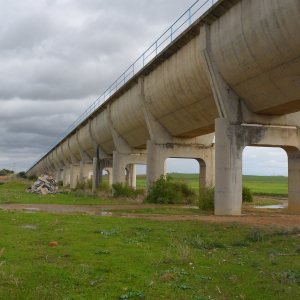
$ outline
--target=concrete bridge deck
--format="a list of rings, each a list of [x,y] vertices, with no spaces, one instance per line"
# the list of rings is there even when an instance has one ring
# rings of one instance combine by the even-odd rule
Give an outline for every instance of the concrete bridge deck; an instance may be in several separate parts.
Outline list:
[[[72,131],[32,167],[26,174],[39,174],[45,171],[54,171],[56,178],[74,186],[76,181],[88,176],[89,172],[93,169],[94,188],[101,179],[102,170],[106,169],[111,174],[111,182],[125,182],[125,168],[128,174],[127,178],[131,185],[135,186],[135,164],[147,164],[147,190],[153,180],[158,179],[161,174],[165,174],[165,162],[168,157],[196,158],[200,166],[200,185],[210,182],[215,183],[215,214],[241,214],[242,166],[242,152],[247,145],[268,146],[279,146],[287,151],[289,164],[289,211],[300,212],[300,154],[299,150],[300,100],[300,2],[296,0],[220,0],[196,21],[95,111]],[[212,142],[215,133],[215,146]]]

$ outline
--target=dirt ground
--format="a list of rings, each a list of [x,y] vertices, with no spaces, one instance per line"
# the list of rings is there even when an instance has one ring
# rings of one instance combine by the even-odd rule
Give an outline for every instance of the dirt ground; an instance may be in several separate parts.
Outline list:
[[[274,225],[287,227],[300,226],[300,215],[289,214],[285,209],[259,209],[247,206],[242,208],[242,216],[216,216],[212,214],[187,215],[147,214],[133,213],[107,212],[106,210],[135,209],[154,208],[194,208],[196,207],[182,206],[174,206],[136,205],[64,205],[42,204],[2,204],[0,207],[5,210],[15,210],[29,212],[42,211],[52,213],[82,213],[106,217],[113,216],[125,218],[145,218],[160,221],[173,221],[194,220],[206,222],[221,223],[235,223],[256,226],[263,226]]]

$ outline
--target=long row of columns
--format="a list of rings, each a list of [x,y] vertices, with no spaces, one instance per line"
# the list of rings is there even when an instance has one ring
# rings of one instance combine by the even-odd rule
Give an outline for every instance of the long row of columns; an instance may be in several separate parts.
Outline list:
[[[112,121],[110,103],[106,109],[107,117],[115,148],[112,155],[105,152],[93,137],[89,122],[89,134],[93,144],[93,156],[87,155],[77,138],[81,159],[76,158],[69,146],[71,157],[69,161],[66,157],[63,163],[57,160],[54,153],[50,159],[49,154],[43,161],[42,170],[54,171],[56,179],[63,178],[64,184],[70,183],[70,187],[75,187],[77,181],[88,178],[88,172],[93,169],[93,190],[101,182],[103,169],[109,172],[109,183],[123,182],[127,181],[132,187],[136,185],[135,164],[147,164],[147,191],[149,190],[151,183],[159,178],[162,174],[166,174],[166,161],[167,157],[182,158],[194,158],[200,163],[200,185],[204,186],[206,182],[215,184],[215,213],[219,215],[241,215],[242,197],[242,154],[245,147],[249,145],[277,147],[282,147],[288,154],[289,190],[289,211],[300,213],[300,131],[300,120],[299,113],[281,116],[258,114],[250,110],[229,84],[225,82],[214,62],[214,58],[211,48],[211,38],[210,27],[205,24],[200,28],[201,46],[200,53],[205,63],[205,67],[219,116],[215,121],[215,145],[212,144],[214,133],[194,138],[180,137],[173,136],[152,114],[144,95],[144,80],[141,76],[138,81],[139,99],[150,137],[144,149],[135,149],[118,133]],[[125,180],[125,169],[127,173]]]

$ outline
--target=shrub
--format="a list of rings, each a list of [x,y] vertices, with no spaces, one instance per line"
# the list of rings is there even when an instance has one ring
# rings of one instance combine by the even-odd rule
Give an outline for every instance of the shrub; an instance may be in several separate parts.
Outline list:
[[[246,187],[243,184],[242,191],[242,201],[243,203],[245,202],[249,202],[247,203],[253,202],[253,194],[250,188]]]
[[[150,186],[149,193],[144,201],[148,203],[171,204],[192,203],[196,197],[196,193],[187,183],[183,182],[174,182],[170,175],[165,176],[161,175],[159,179],[151,183],[151,188]]]
[[[122,197],[135,198],[139,195],[141,195],[145,194],[145,189],[141,188],[138,188],[136,189],[130,186],[126,183],[125,184],[118,182],[112,185],[113,195],[113,196],[117,198],[118,197]]]
[[[58,185],[59,187],[63,187],[63,181],[61,179],[59,182],[58,180]]]
[[[109,182],[105,182],[104,181],[100,182],[97,188],[98,191],[103,192],[111,193],[111,188],[108,183]]]
[[[31,180],[35,181],[39,178],[37,176],[33,174],[33,175],[28,176],[28,179]]]
[[[213,185],[211,184],[209,185],[204,187],[200,187],[199,192],[199,209],[205,211],[213,211],[214,209],[214,199],[215,189]]]
[[[92,178],[86,180],[86,178],[83,179],[77,182],[76,186],[74,190],[79,190],[92,189]]]

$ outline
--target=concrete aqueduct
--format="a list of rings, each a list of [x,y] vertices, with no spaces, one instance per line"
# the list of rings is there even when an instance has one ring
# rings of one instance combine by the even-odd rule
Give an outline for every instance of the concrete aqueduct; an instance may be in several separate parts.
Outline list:
[[[109,172],[110,182],[125,182],[125,168],[130,185],[135,186],[135,164],[147,164],[147,186],[166,172],[165,164],[168,157],[197,159],[200,165],[200,184],[207,182],[215,182],[215,213],[225,215],[237,215],[241,213],[242,194],[242,152],[247,145],[281,147],[287,152],[288,160],[289,190],[289,212],[300,213],[300,112],[300,17],[300,0],[220,0],[195,22],[75,129],[32,167],[28,170],[27,175],[50,171],[54,172],[56,178],[74,187],[77,179],[87,177],[90,170],[94,171],[93,185],[94,189],[101,179],[103,168]]]

